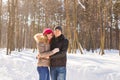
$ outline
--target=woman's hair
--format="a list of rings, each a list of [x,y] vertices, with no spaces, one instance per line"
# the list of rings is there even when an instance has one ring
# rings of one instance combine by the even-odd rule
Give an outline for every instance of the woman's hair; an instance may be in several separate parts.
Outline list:
[[[41,42],[46,43],[47,43],[48,39],[47,36],[46,36],[41,33],[36,33],[38,34],[35,34],[34,38],[37,43]]]

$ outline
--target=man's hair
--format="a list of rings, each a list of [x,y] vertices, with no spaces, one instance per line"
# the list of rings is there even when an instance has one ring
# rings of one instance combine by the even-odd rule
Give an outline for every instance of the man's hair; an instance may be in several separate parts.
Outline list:
[[[61,31],[62,33],[62,27],[61,26],[57,26],[53,29],[56,30],[57,29]]]

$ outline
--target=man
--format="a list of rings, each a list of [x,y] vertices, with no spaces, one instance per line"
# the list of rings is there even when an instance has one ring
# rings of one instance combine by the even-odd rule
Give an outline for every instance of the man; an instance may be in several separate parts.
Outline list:
[[[64,36],[62,33],[62,27],[60,26],[58,26],[54,28],[54,34],[55,36],[51,39],[50,48],[52,50],[55,48],[59,48],[60,51],[58,52],[54,55],[50,56],[50,68],[51,80],[66,80],[66,66],[67,56],[66,52],[67,54],[68,45],[68,41]]]

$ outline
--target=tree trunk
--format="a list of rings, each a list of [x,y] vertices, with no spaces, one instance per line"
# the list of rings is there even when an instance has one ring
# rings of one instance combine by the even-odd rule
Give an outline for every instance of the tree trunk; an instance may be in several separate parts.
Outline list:
[[[72,44],[71,33],[70,21],[69,10],[69,0],[64,0],[65,8],[66,13],[65,11],[66,15],[66,26],[64,26],[64,31],[65,33],[63,34],[66,34],[69,41],[68,52],[70,53],[72,48]],[[65,30],[66,30],[66,31],[65,32]]]
[[[2,0],[0,0],[0,47],[1,49],[1,45],[2,33],[1,35],[2,29]]]
[[[78,31],[76,29],[77,25],[78,27],[77,22],[77,0],[74,0],[74,6],[73,17],[74,23],[73,22],[74,26],[73,30],[74,28],[73,34],[74,32],[74,42],[73,43],[74,47],[73,48],[74,50],[79,49],[82,55],[83,53],[83,48],[81,46],[80,42],[78,40]],[[74,52],[76,52],[75,50]]]
[[[14,42],[15,36],[14,37],[15,33],[15,29],[14,31],[15,25],[15,13],[16,7],[15,3],[16,5],[16,0],[8,0],[8,5],[9,19],[8,29],[7,38],[8,38],[7,45],[7,55],[11,53],[11,51],[15,50],[15,46]]]
[[[105,25],[104,20],[105,13],[103,16],[104,11],[101,11],[105,9],[104,8],[103,6],[100,6],[100,11],[99,9],[100,13],[100,21],[101,33],[101,38],[100,42],[101,40],[100,51],[100,55],[104,55],[105,53],[104,52],[104,48],[105,36],[105,26],[104,23]],[[102,4],[104,4],[102,0],[101,3]]]

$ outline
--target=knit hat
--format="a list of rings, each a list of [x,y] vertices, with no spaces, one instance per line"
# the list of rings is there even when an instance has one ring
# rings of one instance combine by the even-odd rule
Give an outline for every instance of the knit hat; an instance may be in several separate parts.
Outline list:
[[[58,29],[59,30],[62,32],[62,27],[60,26],[58,26],[54,28],[54,30]]]
[[[53,31],[49,28],[47,28],[43,30],[43,35],[46,35],[52,33],[53,35]]]

